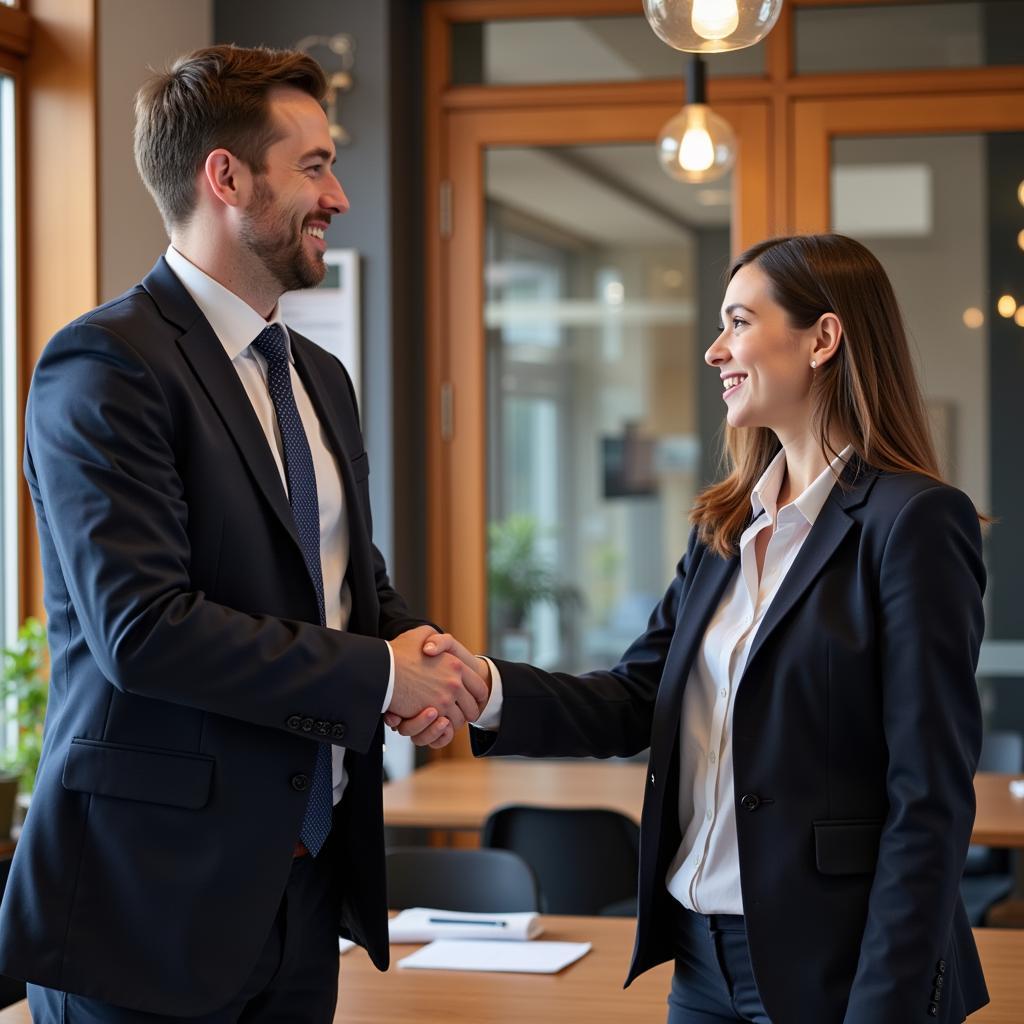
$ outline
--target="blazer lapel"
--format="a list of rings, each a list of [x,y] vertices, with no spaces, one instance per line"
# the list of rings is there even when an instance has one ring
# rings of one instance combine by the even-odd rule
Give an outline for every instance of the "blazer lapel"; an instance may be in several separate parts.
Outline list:
[[[746,663],[745,675],[766,641],[780,625],[790,611],[816,580],[834,554],[853,525],[853,521],[847,512],[865,501],[876,477],[873,472],[865,470],[859,460],[853,459],[843,473],[842,481],[833,488],[793,564],[783,580],[754,638]]]
[[[676,628],[667,657],[655,709],[652,746],[659,751],[671,750],[678,731],[683,693],[692,664],[709,622],[719,605],[726,587],[739,566],[739,555],[727,559],[722,558],[705,549],[689,584],[677,617]]]
[[[265,436],[246,393],[219,340],[208,322],[162,256],[143,283],[165,317],[183,329],[177,343],[229,432],[257,484],[279,520],[298,545],[298,536],[286,493]]]
[[[370,528],[352,469],[352,458],[345,443],[345,429],[337,407],[337,398],[331,399],[329,391],[306,347],[315,344],[291,331],[292,349],[297,371],[305,387],[336,458],[345,496],[345,507],[349,528],[349,571],[350,585],[355,593],[355,580],[373,580],[373,565],[369,541]],[[353,616],[361,603],[353,599]]]
[[[257,484],[283,525],[298,545],[299,541],[287,494],[261,426],[237,374],[219,340],[204,317],[179,338],[178,344],[219,414],[228,432],[232,437]]]

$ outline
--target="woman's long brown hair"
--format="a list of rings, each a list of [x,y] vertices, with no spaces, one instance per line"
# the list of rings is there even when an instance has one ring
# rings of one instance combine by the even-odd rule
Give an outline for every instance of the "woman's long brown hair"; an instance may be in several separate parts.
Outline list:
[[[729,280],[744,266],[754,263],[769,279],[773,299],[784,309],[793,328],[808,329],[824,314],[832,311],[843,324],[843,339],[835,356],[815,372],[812,387],[813,423],[823,454],[831,461],[838,453],[832,451],[829,437],[844,437],[865,465],[881,471],[919,473],[941,482],[941,476],[899,306],[884,268],[865,246],[850,238],[834,234],[777,237],[757,244],[738,257],[730,268]],[[735,428],[726,425],[725,442],[728,476],[699,493],[690,517],[702,542],[724,558],[733,554],[750,512],[750,492],[782,445],[774,433],[767,427]]]

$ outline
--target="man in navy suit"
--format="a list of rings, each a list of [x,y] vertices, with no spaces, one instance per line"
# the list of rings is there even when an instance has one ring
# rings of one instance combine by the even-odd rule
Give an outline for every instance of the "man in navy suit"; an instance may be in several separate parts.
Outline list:
[[[0,917],[0,972],[27,980],[35,1021],[330,1021],[336,1001],[339,931],[362,943],[382,970],[388,961],[381,794],[382,711],[409,716],[436,708],[430,734],[442,743],[486,701],[486,683],[452,656],[436,664],[420,651],[433,626],[412,615],[390,582],[371,535],[368,472],[351,381],[339,361],[282,325],[276,306],[283,291],[316,285],[323,277],[324,231],[349,204],[332,170],[334,151],[322,107],[324,73],[304,54],[224,47],[199,50],[150,82],[137,97],[136,162],[167,223],[172,244],[140,286],[66,326],[53,338],[36,367],[27,409],[25,466],[39,530],[51,653],[50,704],[35,796],[17,850]]]

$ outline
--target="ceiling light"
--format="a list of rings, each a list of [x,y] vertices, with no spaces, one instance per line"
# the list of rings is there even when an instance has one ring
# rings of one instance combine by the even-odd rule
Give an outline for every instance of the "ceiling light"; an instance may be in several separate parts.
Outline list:
[[[726,120],[714,113],[706,103],[706,83],[704,62],[694,55],[687,68],[686,106],[664,125],[658,139],[658,157],[663,170],[675,180],[691,183],[703,183],[713,181],[725,175],[735,163],[737,146],[734,132]]]
[[[748,47],[757,43],[767,35],[778,19],[783,0],[644,0],[644,13],[654,32],[667,44],[679,50],[690,52],[724,52]]]

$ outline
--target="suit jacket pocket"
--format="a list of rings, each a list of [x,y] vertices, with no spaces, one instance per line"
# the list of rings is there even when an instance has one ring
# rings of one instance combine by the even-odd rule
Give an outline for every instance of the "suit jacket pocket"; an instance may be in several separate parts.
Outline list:
[[[813,822],[816,863],[819,872],[826,875],[844,875],[872,873],[876,866],[880,839],[883,823],[881,819],[845,819]]]
[[[62,782],[66,789],[101,796],[141,801],[191,809],[201,809],[208,802],[212,781],[214,758],[207,755],[133,746],[81,738],[73,738],[65,761]]]

